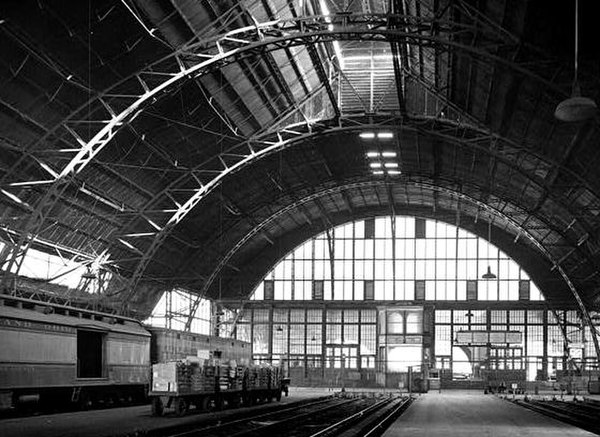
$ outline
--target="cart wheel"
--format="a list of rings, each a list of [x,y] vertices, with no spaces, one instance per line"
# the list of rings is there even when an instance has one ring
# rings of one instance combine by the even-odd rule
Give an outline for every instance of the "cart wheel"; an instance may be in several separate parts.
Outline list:
[[[238,408],[241,404],[242,400],[240,395],[233,395],[229,400],[229,405],[234,408]]]
[[[209,411],[210,407],[210,398],[207,396],[203,396],[205,397],[202,397],[199,404],[199,409],[200,407],[201,411]]]
[[[161,398],[159,397],[154,397],[152,400],[151,409],[152,407],[152,415],[155,416],[162,416],[164,412],[164,405]]]
[[[177,416],[183,416],[187,413],[189,405],[188,405],[187,401],[183,398],[177,398],[175,401],[175,412]]]
[[[90,395],[87,391],[82,390],[79,396],[79,402],[78,400],[79,408],[80,410],[85,411],[90,409],[92,405],[92,399]]]

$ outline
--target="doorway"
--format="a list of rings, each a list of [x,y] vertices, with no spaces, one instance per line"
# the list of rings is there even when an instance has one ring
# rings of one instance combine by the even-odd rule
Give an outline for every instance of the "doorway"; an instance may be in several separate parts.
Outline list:
[[[104,353],[104,344],[105,334],[101,332],[82,330],[77,330],[77,378],[101,378],[105,375],[103,373]]]

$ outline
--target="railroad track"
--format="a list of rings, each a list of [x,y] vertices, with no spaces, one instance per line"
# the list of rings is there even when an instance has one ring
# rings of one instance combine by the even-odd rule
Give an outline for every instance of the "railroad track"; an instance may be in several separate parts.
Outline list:
[[[378,430],[382,432],[410,403],[410,398],[385,397],[375,398],[334,398],[306,404],[242,417],[233,417],[229,420],[179,433],[157,434],[166,437],[188,437],[201,435],[208,437],[255,437],[267,435],[284,435],[290,437],[331,437],[344,435],[344,437],[363,436],[376,437]]]
[[[513,402],[521,406],[561,421],[600,435],[600,422],[597,420],[600,416],[600,406],[585,402],[546,401],[536,400],[515,400]]]
[[[406,410],[413,400],[410,396],[401,398],[394,398],[388,401],[384,401],[367,408],[363,411],[348,417],[310,436],[311,437],[378,437]]]
[[[157,429],[149,430],[145,435],[153,437],[183,437],[221,435],[234,436],[237,428],[244,430],[247,427],[251,429],[263,422],[267,423],[273,421],[279,416],[286,416],[293,415],[300,411],[309,410],[317,410],[321,408],[328,408],[329,406],[340,402],[340,398],[328,397],[279,405],[275,407],[271,407],[267,410],[258,406],[249,409],[241,410],[231,410],[235,413],[227,417],[222,417],[218,416],[210,420],[204,420],[200,426],[186,425],[182,427],[170,427],[166,429]]]

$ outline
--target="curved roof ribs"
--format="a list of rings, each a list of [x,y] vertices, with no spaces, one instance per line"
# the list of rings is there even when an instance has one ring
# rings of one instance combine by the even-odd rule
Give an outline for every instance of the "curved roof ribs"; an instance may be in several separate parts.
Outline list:
[[[51,211],[77,176],[111,141],[122,127],[129,125],[138,115],[185,82],[196,79],[218,67],[247,58],[251,55],[302,45],[313,47],[319,43],[343,40],[360,40],[387,41],[399,39],[421,51],[430,47],[450,48],[495,65],[502,65],[517,74],[531,79],[554,93],[562,95],[563,91],[550,80],[542,77],[528,69],[496,54],[492,45],[481,47],[460,42],[465,34],[481,35],[481,28],[466,24],[446,21],[438,18],[417,17],[406,15],[399,17],[411,23],[406,29],[389,29],[387,25],[390,15],[348,13],[340,17],[325,15],[276,20],[232,30],[207,40],[183,46],[170,55],[158,61],[139,73],[122,81],[97,98],[96,118],[87,121],[79,119],[65,122],[63,126],[69,130],[80,147],[75,156],[59,171],[53,171],[51,184],[42,198],[33,209],[17,244],[20,248],[9,261],[7,270],[18,270],[23,256],[43,227]],[[278,151],[306,135],[306,131],[297,130],[298,126],[289,126],[273,133],[277,138],[274,142],[254,138],[240,142],[238,147],[245,152],[218,156],[223,166],[217,175],[204,181],[196,177],[199,186],[195,192],[165,223],[157,224],[150,246],[145,250],[131,279],[132,292],[155,253],[173,229],[222,179],[244,167],[258,158]],[[514,46],[516,42],[501,32],[488,32],[487,37],[504,46]],[[584,306],[567,274],[564,278],[584,311]],[[333,104],[336,98],[320,72],[323,86]],[[319,123],[306,123],[309,134]],[[80,133],[87,130],[93,133],[89,138]],[[435,34],[425,32],[431,28],[437,29]],[[12,181],[25,184],[29,181]],[[115,109],[125,106],[124,111]],[[101,118],[98,111],[104,114]]]

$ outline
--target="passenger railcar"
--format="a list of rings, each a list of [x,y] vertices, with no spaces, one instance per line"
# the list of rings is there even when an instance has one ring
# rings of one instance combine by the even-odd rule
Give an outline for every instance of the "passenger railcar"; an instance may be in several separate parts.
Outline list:
[[[50,405],[77,403],[83,408],[98,404],[116,404],[122,401],[144,400],[149,382],[150,370],[150,333],[136,320],[107,314],[4,295],[0,295],[0,410],[29,404]]]
[[[82,408],[114,405],[139,401],[146,401],[151,379],[151,364],[185,359],[191,357],[230,360],[246,367],[251,363],[251,344],[237,340],[146,326],[134,319],[29,299],[0,294],[0,410],[26,407],[46,409],[75,404]],[[250,386],[244,388],[245,403],[251,403],[266,388]],[[226,397],[221,396],[215,398],[218,402]],[[229,401],[232,406],[237,399]]]

